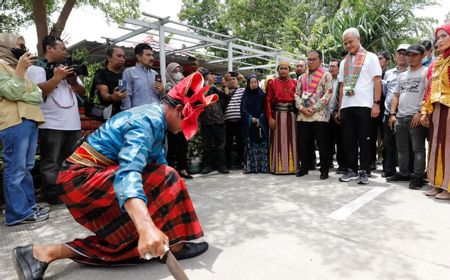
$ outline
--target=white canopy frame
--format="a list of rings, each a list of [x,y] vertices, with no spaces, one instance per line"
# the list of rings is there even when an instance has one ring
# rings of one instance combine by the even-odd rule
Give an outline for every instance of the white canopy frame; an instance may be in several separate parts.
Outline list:
[[[251,70],[256,68],[274,70],[278,65],[279,61],[288,61],[295,64],[302,57],[282,50],[266,46],[212,31],[171,20],[167,17],[162,17],[144,12],[143,15],[150,21],[125,18],[125,26],[119,27],[130,32],[113,39],[109,39],[109,42],[114,45],[122,42],[129,42],[131,38],[145,34],[159,37],[159,49],[160,73],[163,83],[166,83],[166,56],[179,53],[196,56],[199,55],[214,58],[207,63],[222,63],[227,62],[227,70],[232,72],[235,66],[239,65],[236,70]],[[169,33],[170,35],[169,39],[183,43],[182,47],[174,50],[166,50],[166,39]],[[215,48],[226,52],[227,56],[222,57],[208,53],[207,48]],[[254,64],[243,61],[241,61],[250,58],[263,62],[260,64]],[[206,35],[196,34],[202,33]]]

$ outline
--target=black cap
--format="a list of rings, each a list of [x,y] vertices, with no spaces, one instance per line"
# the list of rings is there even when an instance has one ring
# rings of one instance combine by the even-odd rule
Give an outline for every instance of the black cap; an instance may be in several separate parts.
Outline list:
[[[425,52],[425,47],[423,45],[419,44],[414,44],[410,46],[409,46],[406,51],[408,53],[424,54]]]
[[[204,78],[208,77],[206,76],[212,73],[207,69],[205,68],[200,68],[200,71],[203,77]]]
[[[230,77],[238,77],[239,73],[237,72],[231,71],[227,72],[232,76]]]

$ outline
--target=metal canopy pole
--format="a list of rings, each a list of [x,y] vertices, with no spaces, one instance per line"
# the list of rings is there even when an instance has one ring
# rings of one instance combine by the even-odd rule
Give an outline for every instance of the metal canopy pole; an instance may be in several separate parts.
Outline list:
[[[160,70],[161,80],[164,86],[166,83],[166,63],[165,42],[165,29],[164,24],[168,22],[169,18],[167,16],[166,18],[160,19],[159,20],[159,52],[160,66]]]
[[[233,69],[233,44],[230,40],[230,42],[228,42],[228,71],[232,71]]]

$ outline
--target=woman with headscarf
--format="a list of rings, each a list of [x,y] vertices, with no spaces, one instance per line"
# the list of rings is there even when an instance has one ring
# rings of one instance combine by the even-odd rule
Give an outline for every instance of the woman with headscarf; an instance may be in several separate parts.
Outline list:
[[[269,135],[267,119],[265,111],[265,94],[259,86],[257,77],[254,73],[247,77],[246,87],[241,102],[241,124],[245,146],[244,147],[244,173],[268,173],[268,137]]]
[[[450,109],[449,111],[450,103],[450,24],[446,24],[438,28],[435,33],[437,50],[441,53],[436,60],[431,78],[431,85],[430,94],[425,101],[421,111],[422,115],[421,120],[422,125],[429,128],[429,152],[427,173],[428,179],[433,188],[424,194],[428,196],[433,196],[438,199],[450,200]]]
[[[187,156],[188,144],[182,132],[175,134],[169,132],[167,137],[168,141],[168,147],[167,160],[170,166],[174,167],[178,172],[182,178],[189,179],[194,178],[187,172]],[[167,73],[166,94],[167,93],[184,78],[183,72],[183,68],[177,63],[172,62],[168,65],[166,69]]]
[[[23,37],[19,37],[9,33],[0,33],[0,137],[3,147],[4,170],[3,175],[3,186],[6,203],[5,215],[6,219],[6,225],[14,225],[42,221],[48,218],[49,207],[38,207],[35,200],[33,180],[31,172],[34,166],[37,143],[38,125],[44,122],[39,105],[43,101],[41,91],[25,74],[27,69],[35,60],[27,51]]]

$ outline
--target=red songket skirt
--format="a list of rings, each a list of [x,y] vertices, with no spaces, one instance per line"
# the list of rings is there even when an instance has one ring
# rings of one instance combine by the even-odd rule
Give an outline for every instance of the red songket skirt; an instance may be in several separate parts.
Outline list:
[[[69,163],[62,168],[58,176],[57,183],[62,185],[60,197],[76,221],[83,226],[94,233],[94,235],[66,243],[68,247],[79,255],[74,260],[83,263],[95,265],[122,265],[135,264],[140,262],[137,246],[139,236],[133,223],[128,214],[120,209],[114,190],[113,185],[115,174],[118,168],[117,164],[108,166],[98,153],[94,153],[97,157],[92,161],[92,155],[83,143],[67,161]],[[148,209],[154,223],[158,228],[168,236],[171,245],[181,242],[191,241],[203,237],[203,232],[184,182],[173,168],[163,165],[148,164],[142,173],[143,188],[148,200]],[[89,164],[90,160],[94,164]]]

